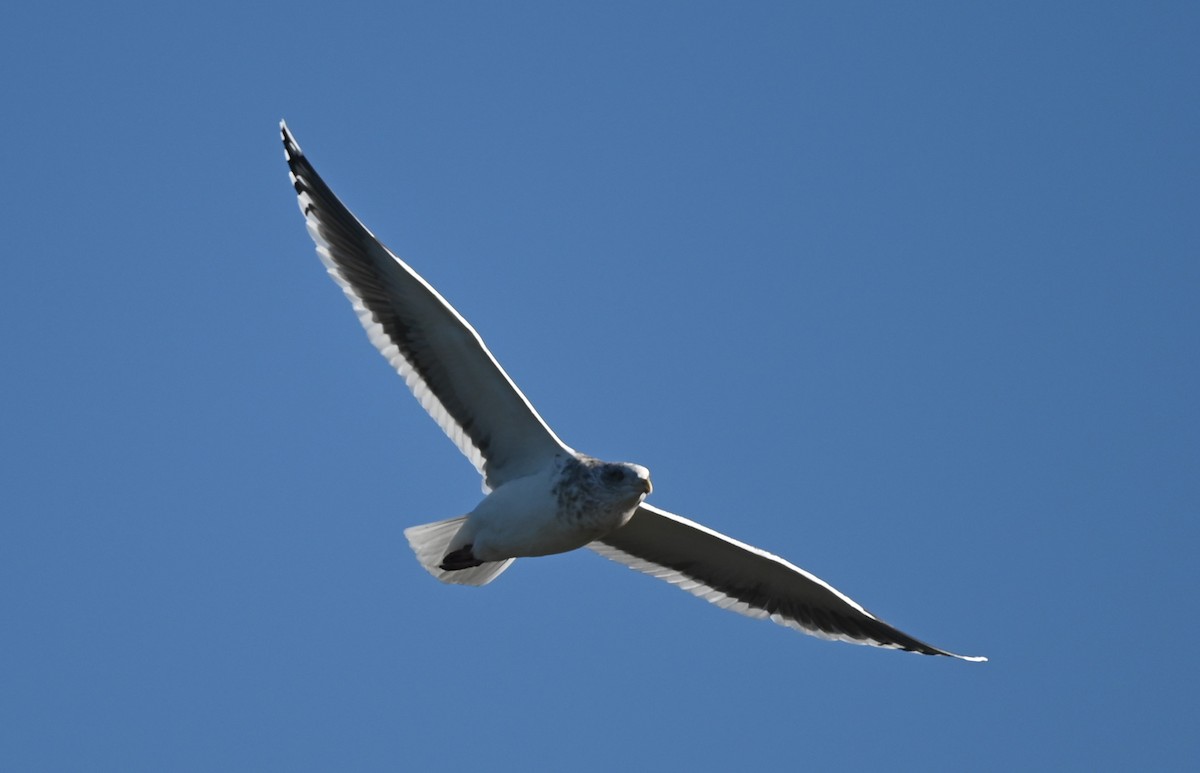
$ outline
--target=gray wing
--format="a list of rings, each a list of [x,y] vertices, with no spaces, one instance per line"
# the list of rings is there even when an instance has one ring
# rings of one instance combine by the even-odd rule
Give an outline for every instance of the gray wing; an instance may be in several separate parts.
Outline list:
[[[320,258],[350,300],[372,343],[401,375],[417,399],[484,478],[485,490],[536,471],[559,453],[573,453],[544,422],[487,349],[478,333],[426,281],[385,247],[335,196],[315,171],[284,124],[280,122],[283,145],[300,206]]]
[[[943,655],[971,661],[983,661],[987,658],[962,656],[928,645],[888,625],[824,581],[777,556],[732,539],[689,520],[642,503],[627,524],[587,547],[606,557],[666,581],[719,606],[755,618],[769,618],[775,622],[818,637],[903,650],[930,655]]]

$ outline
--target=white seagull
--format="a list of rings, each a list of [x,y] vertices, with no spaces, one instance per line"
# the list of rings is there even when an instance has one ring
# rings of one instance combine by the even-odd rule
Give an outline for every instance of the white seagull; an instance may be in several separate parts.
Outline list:
[[[283,147],[300,207],[320,258],[352,304],[371,341],[402,377],[419,402],[483,476],[485,498],[467,515],[405,529],[405,534],[421,565],[441,582],[479,586],[490,583],[518,557],[546,555],[587,547],[604,556],[668,582],[717,605],[754,618],[764,618],[817,637],[974,661],[987,658],[957,655],[922,642],[885,623],[826,582],[783,559],[643,502],[652,489],[648,469],[633,463],[604,462],[575,451],[558,438],[500,366],[471,325],[426,281],[382,244],[331,192],[281,121]]]

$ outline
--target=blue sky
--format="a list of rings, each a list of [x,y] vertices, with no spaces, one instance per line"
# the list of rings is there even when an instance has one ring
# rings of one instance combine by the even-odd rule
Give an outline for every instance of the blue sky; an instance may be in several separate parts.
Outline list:
[[[507,3],[215,4],[25,4],[9,11],[0,34],[6,281],[1,292],[0,767],[25,771],[560,769],[1182,769],[1196,766],[1197,517],[1199,513],[1200,13],[1193,4]],[[655,474],[654,503],[796,561],[913,636],[992,661],[983,666],[830,643],[721,611],[587,552],[520,562],[483,591],[441,586],[421,570],[402,539],[403,527],[468,512],[480,498],[477,477],[375,352],[314,254],[290,190],[276,128],[281,117],[347,205],[467,316],[563,440],[595,456],[641,462]]]

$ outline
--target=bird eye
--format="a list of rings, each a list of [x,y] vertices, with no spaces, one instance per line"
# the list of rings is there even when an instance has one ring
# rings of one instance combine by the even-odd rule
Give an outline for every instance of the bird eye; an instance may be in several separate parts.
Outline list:
[[[602,478],[605,483],[613,484],[621,481],[624,479],[625,475],[624,469],[619,467],[608,467],[602,474]]]

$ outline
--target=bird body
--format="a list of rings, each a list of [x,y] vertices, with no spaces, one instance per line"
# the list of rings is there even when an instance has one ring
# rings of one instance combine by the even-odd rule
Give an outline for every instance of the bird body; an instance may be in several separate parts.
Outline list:
[[[543,556],[578,549],[618,529],[628,521],[651,488],[648,471],[643,467],[625,463],[605,463],[575,455],[560,454],[539,471],[504,484],[489,493],[469,515],[466,522],[447,546],[448,553],[464,552],[457,563],[464,563],[472,558],[481,562],[496,562],[519,557]]]

